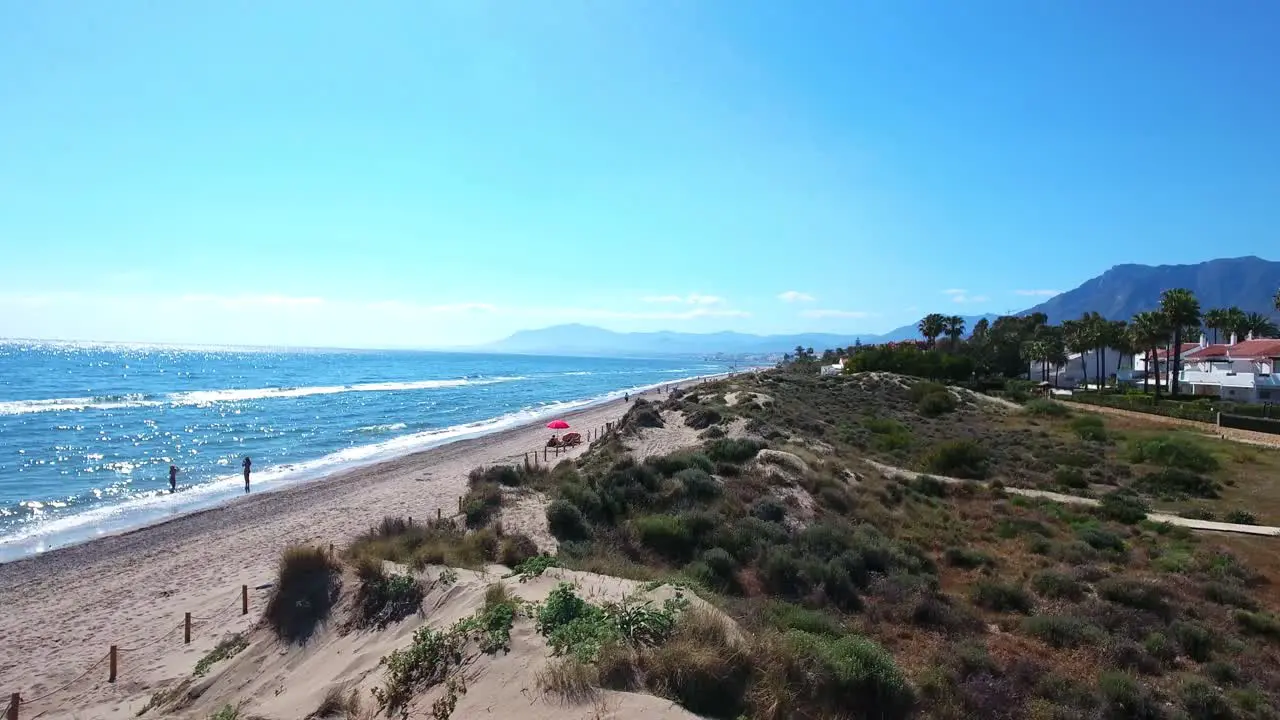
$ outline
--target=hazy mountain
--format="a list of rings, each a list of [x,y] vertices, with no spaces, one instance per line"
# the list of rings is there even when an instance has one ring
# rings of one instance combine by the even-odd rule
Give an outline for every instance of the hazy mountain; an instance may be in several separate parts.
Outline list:
[[[761,354],[790,352],[798,345],[817,350],[852,345],[860,338],[862,343],[881,342],[880,336],[813,333],[767,336],[728,332],[706,334],[670,332],[621,333],[586,325],[570,324],[519,332],[482,348],[487,351],[532,354],[610,355],[702,355],[718,353],[733,354]]]
[[[878,336],[863,336],[865,337],[879,338],[872,342],[896,342],[906,340],[918,340],[923,339],[918,329],[918,321],[911,324],[900,327]],[[999,316],[994,314],[962,316],[965,321],[966,337],[977,322],[982,319],[986,319],[989,323],[995,321]],[[869,342],[865,338],[864,343]]]
[[[1152,266],[1132,264],[1119,265],[1071,290],[1020,313],[1044,312],[1052,324],[1079,317],[1086,312],[1095,310],[1107,318],[1128,320],[1138,312],[1156,309],[1162,291],[1172,288],[1188,288],[1198,297],[1202,310],[1235,305],[1245,310],[1271,315],[1275,313],[1273,297],[1280,286],[1280,263],[1251,256],[1239,258],[1219,259],[1191,265],[1170,265]]]

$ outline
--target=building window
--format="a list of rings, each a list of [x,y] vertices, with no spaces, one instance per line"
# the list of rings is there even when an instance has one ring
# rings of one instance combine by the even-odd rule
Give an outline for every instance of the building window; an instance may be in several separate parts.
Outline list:
[[[1271,389],[1260,389],[1258,392],[1258,398],[1261,400],[1271,400]]]

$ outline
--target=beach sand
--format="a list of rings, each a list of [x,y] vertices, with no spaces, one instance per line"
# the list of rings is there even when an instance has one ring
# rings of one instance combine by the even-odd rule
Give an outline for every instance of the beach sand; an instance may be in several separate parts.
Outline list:
[[[542,421],[340,473],[306,484],[252,494],[227,505],[116,536],[106,537],[0,566],[0,639],[0,706],[16,691],[26,699],[20,717],[107,717],[139,709],[140,699],[165,680],[190,675],[196,662],[227,634],[247,629],[260,618],[282,549],[293,543],[343,544],[387,515],[427,518],[456,513],[469,470],[481,465],[520,462],[526,452],[540,450],[551,433]],[[564,415],[574,430],[583,433],[619,419],[629,406],[620,399]],[[119,646],[117,683],[108,685],[106,656],[111,645]],[[190,644],[183,645],[183,621],[187,611],[196,619]],[[241,585],[250,587],[250,613],[241,616]],[[52,690],[57,692],[45,700],[33,701]],[[585,452],[585,443],[567,456]]]

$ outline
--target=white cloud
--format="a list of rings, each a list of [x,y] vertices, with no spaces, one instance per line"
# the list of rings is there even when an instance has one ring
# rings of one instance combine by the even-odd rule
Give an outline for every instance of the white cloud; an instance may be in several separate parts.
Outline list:
[[[681,311],[625,311],[594,308],[532,308],[515,311],[522,315],[532,317],[565,317],[581,319],[620,319],[643,320],[668,320],[679,321],[703,318],[744,318],[751,317],[750,313],[745,311],[725,308],[697,307]]]
[[[642,301],[647,303],[670,304],[708,305],[725,304],[725,299],[721,297],[712,295],[706,295],[698,293],[692,293],[686,296],[670,295],[649,296],[642,298]]]
[[[969,295],[966,289],[952,289],[942,290],[942,293],[948,295],[953,302],[962,304],[971,303],[980,303],[989,301],[989,297],[982,295]]]
[[[871,312],[833,309],[814,309],[801,311],[800,316],[808,318],[864,318],[873,317],[877,314]]]
[[[1048,289],[1041,289],[1039,290],[1015,290],[1014,294],[1021,296],[1030,296],[1051,297],[1059,294],[1063,291]]]
[[[813,302],[817,299],[813,295],[795,290],[790,290],[779,294],[777,297],[781,301],[789,303],[802,302]]]

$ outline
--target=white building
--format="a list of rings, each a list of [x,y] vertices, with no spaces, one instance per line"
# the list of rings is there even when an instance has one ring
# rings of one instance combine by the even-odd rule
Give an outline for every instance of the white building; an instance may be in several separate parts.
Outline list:
[[[832,376],[841,374],[844,369],[843,363],[839,362],[836,363],[822,366],[820,370],[821,376]]]
[[[1180,389],[1191,395],[1213,397],[1239,402],[1280,402],[1280,378],[1274,373],[1280,365],[1280,339],[1255,339],[1251,337],[1238,343],[1233,335],[1229,343],[1209,344],[1202,335],[1199,344],[1183,345],[1179,377]],[[1161,368],[1166,384],[1171,370],[1166,358],[1161,357]]]
[[[1098,359],[1102,362],[1102,378],[1108,379],[1114,376],[1121,382],[1126,382],[1132,377],[1134,370],[1134,357],[1113,348],[1106,348],[1099,359],[1099,353],[1094,350],[1069,355],[1066,364],[1058,367],[1050,365],[1048,369],[1049,382],[1059,388],[1073,388],[1081,386],[1088,382],[1093,383],[1096,376]],[[1037,361],[1030,364],[1029,373],[1030,380],[1039,381],[1042,377],[1042,363]]]

